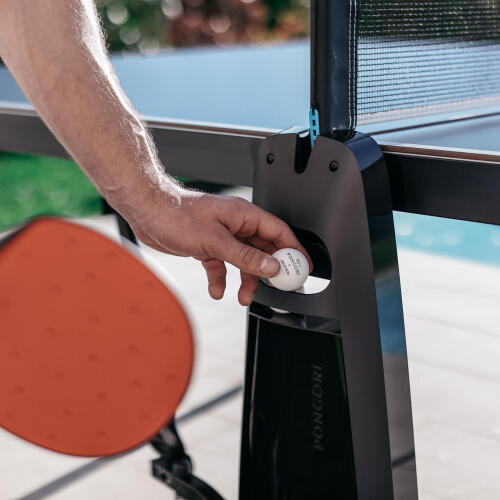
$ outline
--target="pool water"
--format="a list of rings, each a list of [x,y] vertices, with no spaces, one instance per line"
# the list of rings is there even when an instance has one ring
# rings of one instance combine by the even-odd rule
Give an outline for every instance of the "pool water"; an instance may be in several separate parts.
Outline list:
[[[500,227],[484,224],[397,212],[394,215],[397,245],[401,247],[458,258],[477,261],[484,264],[496,266],[500,265]]]

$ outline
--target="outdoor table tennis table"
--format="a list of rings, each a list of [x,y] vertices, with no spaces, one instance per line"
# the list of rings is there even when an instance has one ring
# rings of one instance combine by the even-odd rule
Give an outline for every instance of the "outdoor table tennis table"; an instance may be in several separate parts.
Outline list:
[[[184,49],[148,57],[133,55],[114,56],[113,61],[123,86],[151,129],[162,160],[170,174],[206,181],[251,186],[258,147],[265,137],[290,129],[309,129],[306,120],[309,104],[309,44],[303,41],[278,45],[220,49]],[[372,135],[376,139],[385,155],[390,175],[395,210],[492,223],[500,221],[500,203],[495,187],[500,170],[491,166],[500,163],[500,106],[486,108],[451,111],[400,120],[363,124],[357,129]],[[68,156],[41,121],[7,70],[3,67],[0,71],[0,150],[62,157]]]
[[[112,57],[123,86],[151,129],[161,159],[170,174],[203,181],[233,185],[254,186],[259,152],[266,140],[284,132],[299,134],[310,130],[306,119],[309,108],[309,44],[304,41],[254,47],[186,49],[149,56],[125,55]],[[387,166],[393,210],[500,225],[500,105],[482,108],[442,109],[437,113],[362,124],[357,129],[372,136],[380,146]],[[0,69],[0,150],[67,158],[67,153],[43,123],[6,69]],[[364,492],[358,483],[359,498],[370,498],[367,488]]]

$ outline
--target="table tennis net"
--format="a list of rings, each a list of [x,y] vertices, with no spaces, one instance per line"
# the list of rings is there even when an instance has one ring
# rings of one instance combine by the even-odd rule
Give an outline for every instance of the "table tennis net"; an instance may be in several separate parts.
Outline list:
[[[359,0],[357,63],[357,111],[358,123],[399,118],[459,109],[484,107],[494,104],[500,104],[500,0]]]

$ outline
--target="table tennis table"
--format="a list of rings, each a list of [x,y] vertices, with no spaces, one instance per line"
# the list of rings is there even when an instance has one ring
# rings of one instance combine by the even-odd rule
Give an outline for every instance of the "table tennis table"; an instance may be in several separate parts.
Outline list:
[[[233,185],[253,186],[257,191],[256,202],[271,210],[274,206],[264,188],[267,173],[262,171],[262,150],[269,163],[274,163],[264,144],[276,137],[300,137],[308,132],[310,46],[305,42],[299,41],[275,45],[226,48],[183,49],[173,52],[163,52],[153,56],[125,55],[114,56],[113,61],[124,88],[150,128],[163,163],[170,174],[203,181]],[[500,107],[491,105],[477,108],[441,110],[437,113],[360,124],[358,130],[374,138],[382,151],[387,170],[393,210],[494,224],[500,224],[500,199],[497,188],[500,184]],[[393,470],[393,477],[388,479],[384,451],[379,461],[377,452],[389,438],[383,430],[378,434],[370,427],[363,436],[352,416],[349,424],[360,445],[340,468],[347,478],[338,488],[342,498],[391,498],[394,485],[394,498],[416,498],[416,479],[412,478],[408,487]],[[43,123],[4,67],[0,72],[0,150],[67,158],[66,152]],[[247,380],[251,380],[257,351],[255,332],[262,328],[264,343],[276,333],[287,333],[294,328],[285,317],[269,316],[266,308],[257,302],[250,310]],[[268,497],[260,486],[273,482],[255,464],[262,452],[245,443],[242,447],[242,498],[282,498],[288,487]],[[309,477],[292,478],[296,462],[277,472],[278,484],[294,483],[299,498],[321,498],[321,486],[316,492]],[[400,447],[393,439],[390,446],[398,448],[398,457],[391,449],[392,469],[414,459],[411,430]],[[338,326],[329,322],[319,323],[316,314],[304,323],[302,331],[335,333]],[[246,389],[243,435],[252,427],[253,387]],[[389,368],[395,373],[406,372],[404,355]],[[355,396],[351,396],[350,411],[366,421],[366,413],[356,408]],[[355,462],[356,492],[350,489],[350,460]],[[369,360],[355,360],[346,353],[345,366],[373,362]],[[277,393],[267,397],[260,409],[281,399]],[[266,347],[275,359],[279,358],[277,347],[272,342]],[[382,328],[386,312],[380,302],[378,313]],[[269,367],[260,367],[261,372],[270,379],[275,376]],[[309,458],[308,444],[299,443],[300,450]],[[280,422],[272,421],[273,432],[279,436]],[[338,417],[339,425],[349,426],[344,416]],[[365,448],[359,443],[373,440],[377,442]],[[405,416],[412,410],[403,402]],[[309,487],[313,493],[301,497]],[[399,288],[396,263],[396,273],[393,277]],[[376,389],[373,402],[381,395]],[[397,322],[402,322],[402,315],[398,312]],[[322,378],[317,371],[312,377]],[[358,307],[363,310],[363,298]],[[335,191],[340,199],[343,192]],[[340,441],[340,449],[347,445]],[[329,475],[322,468],[319,473]]]
[[[252,185],[256,154],[260,144],[268,136],[288,130],[308,130],[307,113],[309,106],[309,43],[293,42],[276,45],[227,48],[183,49],[147,57],[136,55],[114,56],[113,61],[123,86],[131,100],[149,125],[162,160],[170,174],[206,181],[248,186]],[[498,223],[500,215],[500,204],[495,187],[500,172],[491,165],[500,164],[500,106],[443,112],[406,119],[362,124],[357,129],[373,136],[383,150],[389,169],[395,210],[405,211],[481,222]],[[68,155],[40,119],[8,71],[4,67],[0,71],[0,150],[63,157]]]

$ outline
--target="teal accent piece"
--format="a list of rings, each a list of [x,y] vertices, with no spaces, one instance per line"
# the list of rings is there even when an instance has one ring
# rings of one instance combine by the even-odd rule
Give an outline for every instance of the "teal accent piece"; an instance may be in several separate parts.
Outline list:
[[[318,110],[312,108],[309,112],[310,132],[311,148],[312,146],[313,148],[316,137],[320,134],[319,127],[319,114]]]

